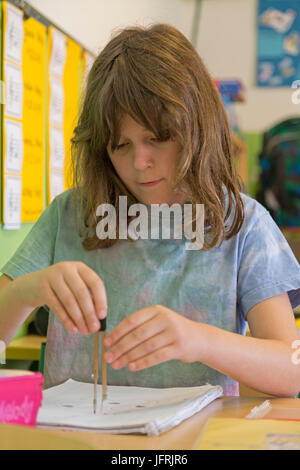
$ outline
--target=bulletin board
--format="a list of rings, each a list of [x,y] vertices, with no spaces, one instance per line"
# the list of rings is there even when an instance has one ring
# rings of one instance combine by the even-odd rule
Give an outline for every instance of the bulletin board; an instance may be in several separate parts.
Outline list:
[[[3,27],[2,48],[3,52],[2,63],[2,74],[1,78],[5,85],[5,96],[1,123],[2,133],[2,158],[3,216],[4,228],[11,229],[19,228],[21,223],[22,199],[22,177],[24,150],[23,121],[23,95],[24,91],[23,82],[23,53],[24,29],[23,12],[15,7],[6,2],[2,2],[2,23]]]
[[[71,139],[78,117],[79,103],[85,77],[93,62],[94,56],[72,38],[39,14],[31,6],[18,0],[0,1],[1,39],[1,84],[4,88],[0,119],[1,129],[1,185],[2,211],[1,215],[2,229],[19,230],[24,222],[34,223],[54,197],[72,186],[71,160]]]
[[[48,150],[47,154],[48,182],[48,192],[47,199],[49,204],[55,196],[68,189],[72,186],[72,171],[71,148],[70,141],[77,122],[80,102],[80,97],[84,90],[84,85],[89,71],[95,58],[89,52],[84,50],[80,45],[66,35],[59,31],[54,27],[49,27],[48,82]]]
[[[258,4],[257,19],[257,71],[256,82],[258,86],[267,87],[291,87],[292,83],[300,77],[300,0],[259,0]]]
[[[5,101],[1,125],[3,130],[2,149],[2,185],[3,189],[2,198],[2,220],[6,229],[19,229],[22,222],[32,222],[38,218],[44,207],[44,170],[45,120],[44,112],[45,92],[45,62],[46,40],[46,27],[33,18],[24,18],[23,11],[8,2],[2,2],[3,22],[3,48],[2,79],[5,85]]]

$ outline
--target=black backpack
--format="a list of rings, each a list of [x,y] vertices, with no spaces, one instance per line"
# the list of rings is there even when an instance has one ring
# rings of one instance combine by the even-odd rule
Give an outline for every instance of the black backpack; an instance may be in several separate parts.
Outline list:
[[[275,221],[281,227],[300,227],[300,117],[291,118],[279,123],[263,134],[263,146],[259,157],[259,161],[261,173],[258,186],[258,190],[255,198],[268,210]]]

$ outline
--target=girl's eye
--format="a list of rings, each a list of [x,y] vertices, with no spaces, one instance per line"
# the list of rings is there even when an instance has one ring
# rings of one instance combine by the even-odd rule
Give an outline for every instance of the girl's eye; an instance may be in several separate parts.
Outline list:
[[[158,143],[162,143],[166,142],[170,140],[167,136],[167,138],[154,137],[150,139],[152,141]]]
[[[124,144],[120,144],[116,146],[116,150],[119,150],[127,145],[127,143],[122,143]]]

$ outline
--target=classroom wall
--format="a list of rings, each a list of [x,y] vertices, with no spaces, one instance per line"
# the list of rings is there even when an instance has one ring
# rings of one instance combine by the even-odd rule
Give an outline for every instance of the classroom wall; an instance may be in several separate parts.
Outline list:
[[[248,193],[254,197],[260,170],[257,163],[257,157],[261,147],[262,132],[274,124],[288,117],[300,114],[300,105],[293,104],[291,100],[291,90],[287,88],[259,88],[255,86],[256,48],[256,12],[258,0],[114,0],[85,0],[85,15],[82,15],[82,0],[29,0],[29,2],[88,47],[97,54],[109,39],[112,29],[129,24],[148,24],[154,21],[170,22],[186,35],[190,40],[194,39],[193,30],[193,21],[197,14],[197,5],[200,5],[200,16],[197,25],[197,34],[195,45],[211,74],[218,78],[240,78],[246,89],[246,102],[235,104],[239,125],[247,143],[249,159],[248,176]],[[89,11],[94,12],[89,16]]]
[[[190,37],[193,14],[194,12],[195,0],[84,0],[42,0],[28,0],[29,3],[67,32],[75,37],[79,41],[96,54],[103,48],[110,38],[113,29],[124,26],[135,24],[147,25],[153,22],[164,22],[172,24],[183,32],[188,37]]]
[[[256,134],[261,132],[278,121],[295,114],[300,115],[300,105],[293,104],[291,100],[291,90],[287,88],[279,88],[259,89],[255,85],[256,35],[256,16],[257,0],[202,0],[198,28],[197,49],[204,60],[210,72],[218,78],[240,78],[246,86],[247,103],[235,105],[241,128],[245,133]],[[30,0],[28,2],[85,45],[92,51],[97,54],[109,39],[113,28],[130,24],[148,24],[155,21],[169,22],[179,29],[191,40],[192,35],[193,19],[197,0],[109,0],[84,0],[84,9],[82,0]]]
[[[241,127],[244,132],[255,134],[292,115],[300,115],[300,105],[293,104],[291,100],[291,90],[287,88],[259,88],[255,86],[256,42],[256,16],[257,0],[203,0],[202,5],[197,47],[211,73],[218,78],[240,78],[246,87],[246,104],[236,104],[236,109]]]

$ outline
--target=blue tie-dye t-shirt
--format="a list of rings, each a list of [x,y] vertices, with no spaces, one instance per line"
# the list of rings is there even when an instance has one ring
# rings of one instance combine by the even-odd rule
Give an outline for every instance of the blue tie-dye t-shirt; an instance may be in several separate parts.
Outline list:
[[[247,327],[247,312],[258,302],[284,292],[288,292],[293,308],[300,304],[300,267],[287,242],[269,214],[258,202],[242,193],[246,216],[242,227],[238,234],[209,251],[186,249],[186,238],[177,239],[120,240],[112,247],[88,251],[84,250],[73,218],[71,189],[55,198],[42,214],[12,258],[0,270],[14,279],[21,275],[42,269],[62,261],[82,261],[95,271],[104,282],[108,303],[107,332],[111,331],[119,322],[137,310],[154,305],[160,304],[196,322],[203,322],[231,332],[244,335]],[[92,383],[93,363],[93,333],[87,336],[69,333],[56,316],[50,310],[44,371],[45,387],[49,387],[63,382],[69,378]],[[222,386],[225,395],[239,395],[238,382],[201,362],[185,363],[178,360],[173,360],[136,372],[129,371],[127,367],[116,371],[108,364],[107,373],[108,385],[131,385],[145,387],[165,387],[196,386],[208,383]],[[101,361],[99,361],[99,377],[101,377]]]

